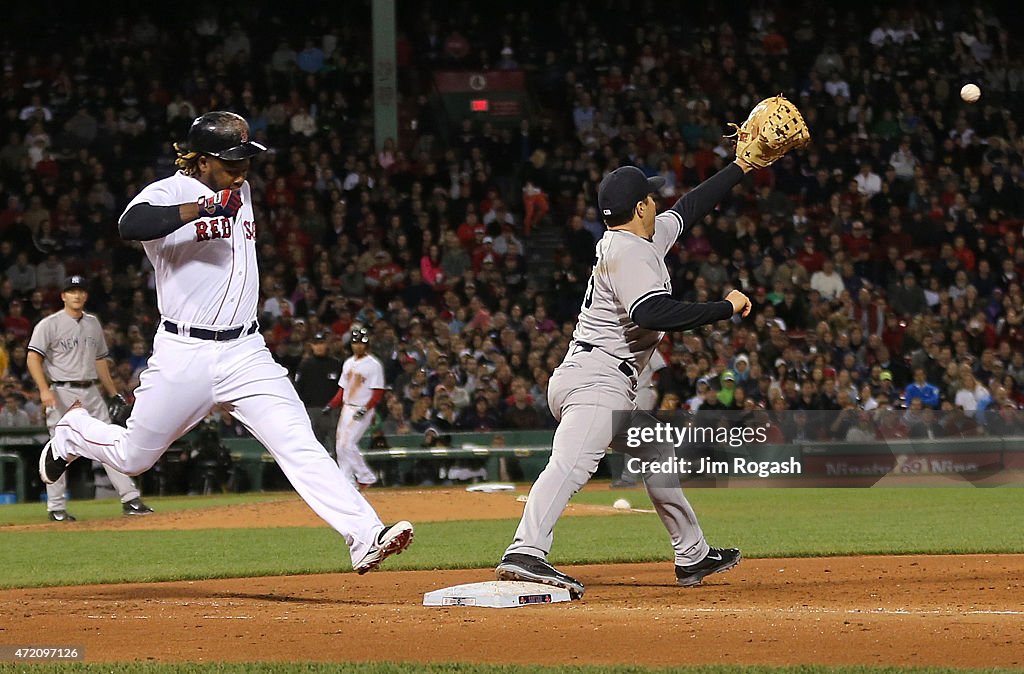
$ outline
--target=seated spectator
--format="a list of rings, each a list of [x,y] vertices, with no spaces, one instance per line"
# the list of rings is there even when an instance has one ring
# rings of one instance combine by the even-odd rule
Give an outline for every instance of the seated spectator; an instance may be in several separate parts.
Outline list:
[[[822,299],[829,300],[836,299],[845,288],[842,278],[835,271],[834,264],[830,258],[826,258],[820,271],[816,272],[811,276],[810,287],[821,295]]]
[[[6,428],[21,427],[27,427],[33,425],[33,421],[29,414],[22,407],[23,399],[19,394],[13,393],[8,393],[5,397],[3,406],[0,410],[0,427]]]
[[[30,264],[27,252],[22,251],[17,254],[16,260],[13,265],[7,268],[5,275],[11,284],[14,291],[20,295],[25,295],[34,290],[37,286],[37,271],[35,266]]]
[[[959,372],[960,378],[960,387],[956,392],[954,401],[957,407],[968,413],[983,411],[991,401],[991,396],[987,388],[976,380],[969,367],[965,365]]]
[[[935,409],[939,409],[940,399],[940,393],[938,387],[930,383],[926,379],[926,373],[925,369],[920,367],[914,369],[914,381],[906,386],[904,394],[908,406],[913,399],[920,399],[923,406]]]

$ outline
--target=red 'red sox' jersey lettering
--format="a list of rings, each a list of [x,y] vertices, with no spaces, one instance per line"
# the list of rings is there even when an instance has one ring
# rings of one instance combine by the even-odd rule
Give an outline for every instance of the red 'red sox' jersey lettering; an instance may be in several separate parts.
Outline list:
[[[205,221],[199,220],[194,223],[196,230],[196,241],[207,241],[215,239],[226,239],[231,238],[232,227],[230,218],[216,218],[209,221]],[[255,238],[248,235],[245,235],[247,239]],[[251,225],[247,221],[245,225]]]
[[[176,323],[217,329],[249,325],[256,319],[259,303],[259,275],[255,244],[256,228],[249,183],[244,182],[239,192],[243,203],[234,217],[202,215],[162,238],[143,242],[143,246],[154,267],[159,307],[162,316]],[[210,197],[215,193],[200,181],[180,172],[148,185],[132,201],[131,206],[140,203],[163,206],[197,203],[199,199]]]

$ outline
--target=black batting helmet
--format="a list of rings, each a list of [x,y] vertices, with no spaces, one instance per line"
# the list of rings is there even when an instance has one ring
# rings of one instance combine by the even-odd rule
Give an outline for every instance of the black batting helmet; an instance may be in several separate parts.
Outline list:
[[[351,341],[353,344],[358,343],[362,343],[366,344],[370,342],[369,335],[369,331],[363,327],[353,328],[351,335]]]
[[[188,135],[187,146],[188,151],[215,157],[227,161],[235,161],[250,158],[266,150],[265,146],[249,139],[249,127],[245,119],[234,113],[223,111],[213,111],[202,115],[194,120]]]

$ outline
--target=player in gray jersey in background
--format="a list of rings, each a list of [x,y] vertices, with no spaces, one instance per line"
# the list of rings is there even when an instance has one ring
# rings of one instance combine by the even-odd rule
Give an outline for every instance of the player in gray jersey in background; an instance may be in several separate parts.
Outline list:
[[[105,422],[110,422],[107,404],[97,385],[101,385],[108,397],[113,398],[119,395],[111,376],[108,361],[108,351],[101,324],[95,316],[83,310],[88,297],[85,280],[82,276],[71,276],[65,282],[61,297],[65,305],[62,310],[44,318],[34,327],[28,346],[27,366],[40,392],[41,402],[46,411],[46,424],[52,438],[55,426],[66,411],[77,401],[93,416]],[[120,496],[124,515],[144,515],[154,512],[140,499],[140,492],[131,478],[113,468],[104,465],[108,478]],[[74,517],[67,512],[65,493],[66,489],[66,474],[54,483],[47,485],[47,506],[49,519],[56,521],[75,521]]]
[[[698,223],[753,167],[739,158],[676,202],[672,208],[657,216],[654,195],[664,184],[663,177],[647,178],[639,168],[624,165],[606,176],[599,187],[598,204],[608,230],[597,246],[595,263],[567,355],[550,378],[547,402],[559,423],[554,436],[551,459],[531,489],[515,538],[496,569],[497,579],[539,582],[565,588],[575,599],[583,595],[584,585],[546,562],[553,539],[553,528],[571,497],[590,479],[609,446],[645,461],[664,461],[675,456],[672,444],[649,445],[629,450],[625,445],[625,426],[653,424],[655,419],[645,412],[617,414],[613,412],[635,410],[638,379],[665,331],[689,330],[736,315],[747,316],[752,306],[745,294],[733,289],[722,302],[691,303],[674,300],[665,256],[688,225]],[[645,485],[658,514],[669,533],[674,552],[677,583],[683,586],[698,585],[706,575],[734,567],[740,560],[739,549],[710,548],[678,481],[678,477],[644,475]]]

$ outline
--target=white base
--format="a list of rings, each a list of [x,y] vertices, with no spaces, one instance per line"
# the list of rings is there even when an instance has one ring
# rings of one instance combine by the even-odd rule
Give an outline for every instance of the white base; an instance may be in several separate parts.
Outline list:
[[[569,592],[564,589],[538,583],[515,581],[490,581],[452,586],[424,594],[423,606],[472,606],[492,608],[512,608],[534,604],[542,604],[571,601]]]
[[[515,490],[515,484],[499,483],[481,483],[470,486],[466,488],[466,492],[472,492],[491,493]]]

